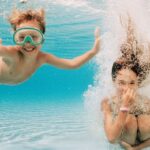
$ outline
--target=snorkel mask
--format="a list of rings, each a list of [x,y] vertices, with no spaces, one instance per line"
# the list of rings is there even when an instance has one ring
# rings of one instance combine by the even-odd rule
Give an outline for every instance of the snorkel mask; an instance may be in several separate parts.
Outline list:
[[[41,30],[31,27],[23,27],[25,28],[20,28],[15,31],[13,35],[13,40],[16,45],[24,46],[26,43],[30,43],[31,45],[36,46],[43,44],[44,40],[44,36]]]

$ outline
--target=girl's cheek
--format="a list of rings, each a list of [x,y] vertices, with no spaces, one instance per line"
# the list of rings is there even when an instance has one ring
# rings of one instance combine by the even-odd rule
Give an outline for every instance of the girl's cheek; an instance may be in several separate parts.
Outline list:
[[[119,86],[117,88],[117,92],[119,95],[123,95],[122,94],[124,90],[123,87]]]

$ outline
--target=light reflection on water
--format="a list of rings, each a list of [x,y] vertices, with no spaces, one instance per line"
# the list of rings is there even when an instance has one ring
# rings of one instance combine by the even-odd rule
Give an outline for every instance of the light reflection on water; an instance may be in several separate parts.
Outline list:
[[[66,149],[67,147],[73,149],[78,148],[87,148],[89,145],[92,146],[91,143],[96,146],[95,141],[91,140],[88,128],[89,121],[85,118],[85,114],[82,103],[64,103],[56,104],[50,102],[44,103],[35,104],[31,102],[25,104],[27,105],[22,105],[21,102],[17,103],[8,101],[1,103],[0,110],[0,144],[2,148],[4,144],[4,150],[9,149],[21,148],[21,150],[27,147],[30,149],[37,149],[41,146],[41,150],[45,147],[45,148],[49,148],[53,147],[53,149]]]

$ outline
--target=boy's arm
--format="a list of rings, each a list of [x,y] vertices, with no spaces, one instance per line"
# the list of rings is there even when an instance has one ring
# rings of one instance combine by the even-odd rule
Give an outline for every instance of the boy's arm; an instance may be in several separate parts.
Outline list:
[[[18,51],[16,47],[14,46],[3,46],[1,43],[0,45],[0,56],[9,57],[14,56],[12,55],[16,54],[17,50]]]
[[[99,52],[100,44],[100,38],[98,34],[99,30],[97,29],[96,28],[95,38],[95,42],[93,48],[87,52],[82,55],[77,57],[73,59],[65,59],[59,58],[53,55],[49,54],[45,54],[43,53],[41,57],[42,57],[43,61],[43,63],[47,63],[55,66],[61,68],[68,69],[72,69],[77,68],[84,64],[85,63],[89,60]]]
[[[2,39],[0,39],[0,56],[4,56],[7,57],[11,56],[16,53],[17,50],[18,52],[18,48],[15,46],[6,46],[2,45]]]

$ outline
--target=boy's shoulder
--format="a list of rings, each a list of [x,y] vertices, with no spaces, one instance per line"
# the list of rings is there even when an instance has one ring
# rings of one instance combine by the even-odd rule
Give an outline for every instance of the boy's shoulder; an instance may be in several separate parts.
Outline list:
[[[58,63],[60,61],[58,60],[59,58],[50,53],[39,51],[38,58],[38,62],[39,60],[40,64],[45,64],[46,63],[55,65],[54,64],[54,63]]]
[[[4,45],[0,45],[0,49],[11,51],[11,50],[16,51],[20,50],[20,47],[18,46],[10,45],[6,46]]]
[[[45,63],[45,60],[47,56],[48,55],[50,54],[42,51],[39,51],[38,56],[38,58],[41,63]]]
[[[39,56],[42,58],[44,58],[49,55],[53,55],[50,53],[44,52],[40,50],[39,52]]]

